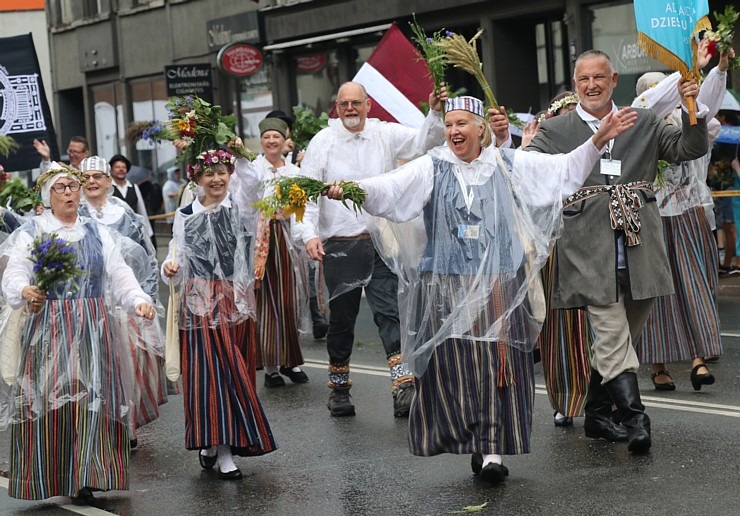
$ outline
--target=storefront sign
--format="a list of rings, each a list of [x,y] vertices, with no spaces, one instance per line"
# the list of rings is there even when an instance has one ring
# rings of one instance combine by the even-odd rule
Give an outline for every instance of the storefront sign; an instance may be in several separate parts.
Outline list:
[[[263,63],[263,58],[260,50],[251,45],[242,43],[236,43],[222,48],[218,55],[217,60],[219,67],[223,72],[236,77],[247,77],[259,71]]]
[[[167,96],[182,96],[191,94],[196,95],[208,102],[213,102],[213,85],[212,81],[211,64],[204,64],[173,65],[165,67],[165,77],[167,92]]]
[[[213,51],[236,42],[240,42],[256,44],[260,42],[259,20],[257,10],[213,20],[207,22],[207,41],[209,49]]]
[[[320,54],[316,54],[305,56],[300,56],[296,58],[296,71],[299,73],[315,73],[323,69],[326,65],[328,61],[328,57],[326,53],[322,53]]]

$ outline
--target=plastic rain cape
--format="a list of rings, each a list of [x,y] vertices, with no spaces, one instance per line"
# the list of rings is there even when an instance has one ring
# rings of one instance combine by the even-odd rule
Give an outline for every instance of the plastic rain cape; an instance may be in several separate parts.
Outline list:
[[[459,162],[447,147],[438,147],[419,160],[428,160],[424,173],[433,175],[433,188],[418,217],[403,223],[393,223],[374,217],[373,240],[383,258],[399,277],[399,306],[403,357],[416,376],[422,375],[436,346],[448,339],[461,339],[480,343],[501,342],[529,352],[533,348],[545,317],[545,303],[539,271],[545,263],[562,226],[560,189],[552,180],[558,172],[547,167],[547,157],[543,156],[540,167],[529,167],[513,181],[511,172],[517,151],[486,148],[465,172],[473,198],[469,211],[454,169],[463,174]],[[525,203],[545,183],[554,191],[544,193],[545,203]],[[540,158],[526,159],[530,165]]]
[[[230,195],[219,205],[205,207],[204,211],[192,210],[198,200],[176,213],[169,253],[182,268],[173,278],[179,299],[179,329],[210,328],[238,324],[255,315],[255,302],[253,289],[252,252],[256,219],[255,214],[231,202]]]
[[[119,235],[115,236],[89,219],[82,218],[69,230],[53,230],[74,246],[77,262],[85,270],[73,280],[51,289],[41,311],[36,314],[29,312],[25,302],[17,309],[12,308],[7,297],[11,283],[33,283],[32,263],[28,258],[33,238],[50,235],[48,221],[56,220],[49,212],[28,221],[0,246],[0,263],[3,275],[3,296],[0,311],[0,357],[3,379],[0,397],[0,427],[36,419],[69,405],[89,416],[82,424],[98,425],[102,417],[126,423],[134,400],[135,379],[130,353],[121,343],[113,313],[116,305],[124,306],[132,314],[136,304],[147,299],[130,268],[126,267],[123,254],[142,250],[138,245]],[[141,318],[136,318],[143,328],[152,323]]]

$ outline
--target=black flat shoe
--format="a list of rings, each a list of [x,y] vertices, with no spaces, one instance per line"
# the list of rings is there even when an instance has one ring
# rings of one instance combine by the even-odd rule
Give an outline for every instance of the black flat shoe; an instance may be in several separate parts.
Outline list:
[[[690,377],[692,385],[695,391],[701,390],[702,385],[712,385],[715,381],[715,379],[711,372],[706,373],[701,375],[697,374],[698,370],[703,367],[707,368],[706,364],[699,364],[692,369]]]
[[[676,386],[667,370],[664,369],[660,371],[652,373],[651,378],[652,382],[656,391],[674,391],[676,388]],[[655,381],[658,376],[665,376],[669,378],[671,382],[663,383],[659,383]]]
[[[306,383],[310,380],[304,371],[294,371],[290,368],[281,366],[279,370],[280,374],[288,377],[291,381],[291,382],[299,384]]]
[[[200,464],[203,469],[209,470],[213,468],[217,461],[218,457],[217,453],[211,457],[211,456],[202,455],[199,451],[198,455]]]
[[[471,466],[472,470],[475,475],[479,475],[482,469],[483,465],[483,459],[482,454],[477,453],[473,453],[471,457]]]
[[[482,480],[494,485],[503,483],[509,474],[508,468],[502,464],[490,463],[481,469],[480,476]]]
[[[240,470],[237,467],[237,469],[224,473],[219,470],[218,473],[219,478],[223,479],[224,480],[237,480],[242,478],[242,474]]]
[[[555,412],[553,416],[554,424],[554,426],[559,427],[566,427],[573,426],[573,418],[569,416],[563,416],[562,418],[558,418],[556,417],[558,413],[559,412]]]
[[[270,374],[265,374],[264,386],[268,388],[272,388],[285,386],[285,382],[278,372]]]
[[[130,442],[130,449],[134,449],[137,448],[138,444],[138,440],[136,439],[131,439]]]
[[[74,505],[89,505],[95,501],[92,490],[88,487],[82,487],[72,499]]]

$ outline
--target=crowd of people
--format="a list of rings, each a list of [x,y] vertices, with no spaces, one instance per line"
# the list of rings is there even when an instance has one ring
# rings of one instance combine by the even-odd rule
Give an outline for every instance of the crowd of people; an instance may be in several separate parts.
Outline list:
[[[639,80],[633,107],[618,108],[611,98],[619,78],[605,52],[590,50],[575,61],[574,90],[553,98],[550,107],[525,128],[520,148],[514,148],[505,107],[485,109],[482,100],[468,96],[449,98],[444,85],[429,95],[429,112],[419,130],[370,118],[371,100],[362,84],[348,81],[337,90],[336,118],[313,138],[305,152],[290,145],[291,119],[273,111],[259,125],[261,153],[254,161],[239,157],[240,139],[206,150],[193,162],[170,170],[162,194],[173,229],[166,257],[160,265],[141,189],[127,177],[132,163],[124,156],[90,156],[85,138],[73,137],[68,146],[69,165],[53,161],[45,142],[33,143],[42,158],[38,187],[44,208],[24,219],[4,210],[6,240],[0,246],[3,265],[0,316],[3,387],[0,424],[11,429],[10,496],[29,500],[65,495],[88,504],[96,491],[128,489],[130,450],[137,446],[137,429],[156,419],[168,393],[168,380],[181,379],[186,449],[197,451],[199,466],[229,481],[243,477],[234,457],[264,455],[277,449],[277,441],[257,393],[257,370],[264,370],[265,395],[287,383],[306,384],[300,333],[327,339],[328,412],[334,417],[355,416],[350,364],[363,291],[387,358],[393,416],[408,419],[409,447],[412,455],[470,454],[472,471],[488,484],[502,484],[510,473],[502,456],[530,453],[536,357],[540,357],[556,426],[567,426],[584,414],[585,436],[626,443],[630,453],[648,453],[653,437],[636,379],[639,363],[651,364],[655,390],[677,389],[666,363],[691,360],[690,384],[696,391],[715,382],[706,362],[722,354],[716,303],[719,265],[711,198],[706,181],[730,53],[725,53],[704,82],[650,73]],[[302,220],[281,210],[269,216],[257,209],[258,200],[275,195],[275,180],[301,175],[329,184],[327,195],[308,203]],[[343,180],[356,183],[366,194],[361,213],[341,206]],[[170,287],[168,315],[176,329],[166,334],[161,325],[160,280]],[[53,284],[41,283],[41,273],[57,267],[71,253],[76,259]],[[698,123],[688,123],[689,98],[696,99]],[[183,191],[182,170],[191,186]],[[703,48],[699,65],[709,64]]]

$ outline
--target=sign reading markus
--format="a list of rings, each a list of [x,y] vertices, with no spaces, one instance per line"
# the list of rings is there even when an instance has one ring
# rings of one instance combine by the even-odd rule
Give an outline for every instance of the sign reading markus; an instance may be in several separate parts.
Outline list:
[[[213,103],[213,85],[212,81],[211,64],[204,64],[173,65],[165,67],[165,74],[167,93],[168,96],[182,96],[192,94],[196,95],[210,103]]]

